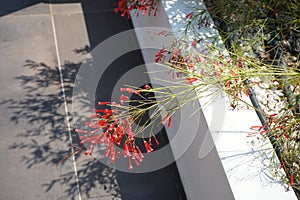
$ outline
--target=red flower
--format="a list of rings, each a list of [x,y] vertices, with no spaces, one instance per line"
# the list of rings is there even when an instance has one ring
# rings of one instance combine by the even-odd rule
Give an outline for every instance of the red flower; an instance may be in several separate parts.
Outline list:
[[[132,170],[133,168],[132,163],[130,157],[128,157],[128,160],[129,170]]]
[[[290,185],[294,185],[294,174],[292,173],[290,177]]]
[[[87,136],[85,135],[81,136],[78,138],[81,140],[87,139]]]
[[[134,158],[136,157],[132,157],[132,159],[137,167],[138,166],[140,165],[140,162],[136,159]]]
[[[252,137],[260,133],[258,132],[249,132],[247,136],[248,137]]]
[[[169,116],[169,113],[167,113],[162,120],[162,124],[166,124],[165,123],[167,120]]]
[[[152,152],[153,150],[150,144],[148,143],[144,140],[144,145],[147,152],[148,153]]]
[[[148,85],[145,85],[144,87],[145,89],[149,89],[152,88]]]
[[[217,76],[221,76],[220,72],[217,70],[215,70],[215,75]]]
[[[252,130],[261,131],[264,127],[265,129],[265,125],[261,126],[251,126],[250,129]]]
[[[85,130],[75,129],[75,132],[80,133],[87,133],[87,131]]]
[[[156,53],[155,57],[155,61],[156,63],[160,61],[162,59],[163,55],[166,51],[166,49],[164,49],[160,50],[160,51]]]
[[[193,43],[192,41],[191,46],[196,47],[198,42],[196,41],[198,40],[193,40]]]
[[[198,78],[187,78],[187,82],[190,84],[198,80]]]
[[[283,162],[280,166],[279,168],[281,169],[285,166],[285,162]]]
[[[239,75],[232,70],[230,70],[230,72],[233,76],[237,76]]]
[[[197,58],[197,62],[201,62],[202,60],[200,56],[198,55],[195,57]]]
[[[136,148],[138,153],[140,157],[140,158],[144,158],[144,156],[141,151],[139,147],[137,146]]]
[[[124,158],[126,157],[130,157],[131,155],[129,151],[128,145],[129,144],[125,143],[123,148],[123,152]]]
[[[156,145],[159,145],[159,141],[157,139],[155,135],[153,135],[153,137],[155,141]]]
[[[120,88],[121,93],[122,92],[125,92],[137,94],[139,92],[137,91],[132,88]]]
[[[86,156],[90,153],[88,151],[87,149],[84,153]]]
[[[247,88],[245,86],[244,88],[244,93],[245,93],[247,97],[249,97],[249,93]]]
[[[163,35],[167,32],[165,31],[165,30],[158,33],[157,34],[158,36]]]
[[[170,128],[172,120],[172,116],[170,116],[168,122],[167,126]]]
[[[185,18],[187,19],[191,19],[193,16],[193,12],[191,12],[187,14]]]
[[[125,125],[128,137],[128,138],[131,142],[133,139],[133,135],[132,131],[131,126],[127,121]]]
[[[98,102],[98,106],[100,106],[110,104],[110,102]]]
[[[120,97],[120,102],[123,106],[124,102],[124,100],[128,100],[130,98],[126,97],[128,96],[122,95]]]

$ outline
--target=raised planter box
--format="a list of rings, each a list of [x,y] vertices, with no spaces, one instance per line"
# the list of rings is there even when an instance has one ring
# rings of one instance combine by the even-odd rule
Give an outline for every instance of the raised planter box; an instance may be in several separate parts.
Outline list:
[[[166,130],[171,142],[171,146],[178,168],[188,199],[279,199],[297,199],[292,190],[286,192],[280,184],[272,181],[268,167],[268,163],[271,155],[265,154],[263,159],[260,151],[253,151],[253,143],[258,141],[247,137],[250,126],[261,124],[254,110],[246,110],[232,111],[225,97],[223,99],[216,101],[203,111],[199,111],[199,115],[197,115],[197,120],[183,120],[177,119],[181,123],[182,129],[176,129],[170,128]],[[133,16],[132,19],[133,24],[136,29],[136,34],[141,47],[147,70],[150,72],[157,68],[151,64],[155,54],[159,49],[170,45],[176,34],[180,34],[184,22],[180,21],[191,11],[187,8],[194,5],[206,7],[202,1],[186,1],[182,2],[172,1],[163,1],[158,8],[157,16]],[[196,130],[195,136],[188,147],[180,144],[180,142],[172,142],[175,133],[188,135],[192,130]],[[175,35],[170,34],[166,37],[159,36],[160,31],[174,31]],[[157,74],[149,73],[150,82],[157,83]],[[208,34],[213,35],[219,34],[214,30],[210,29],[202,33],[204,36]],[[181,119],[187,119],[190,112],[182,113]],[[263,148],[272,148],[271,143],[269,146]],[[168,79],[167,75],[161,78]]]

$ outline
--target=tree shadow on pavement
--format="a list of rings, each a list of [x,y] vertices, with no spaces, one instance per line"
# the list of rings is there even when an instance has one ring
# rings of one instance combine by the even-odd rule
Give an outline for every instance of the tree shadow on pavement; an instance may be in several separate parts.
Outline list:
[[[23,75],[16,77],[22,90],[26,91],[26,95],[19,99],[10,99],[0,102],[0,104],[7,104],[8,109],[12,111],[11,121],[17,126],[21,121],[29,126],[16,136],[21,139],[10,145],[10,150],[15,151],[24,152],[21,161],[30,170],[34,166],[55,165],[59,164],[55,173],[60,173],[42,185],[46,192],[50,192],[54,185],[61,185],[69,196],[67,197],[74,199],[77,193],[77,185],[73,168],[70,164],[72,158],[65,159],[71,152],[71,148],[75,146],[75,150],[81,148],[78,136],[71,127],[72,146],[70,144],[65,109],[65,100],[62,93],[61,87],[60,74],[57,66],[50,66],[45,63],[26,60],[24,65],[25,71],[31,71],[32,73],[28,75]],[[101,188],[103,194],[96,194],[98,198],[104,195],[109,196],[109,199],[119,199],[120,195],[118,185],[116,182],[114,170],[107,167],[95,159],[84,160],[82,155],[79,153],[75,155],[79,180],[80,191],[85,194],[89,198],[95,196],[95,188]],[[66,62],[62,67],[62,72],[67,106],[71,105],[73,85],[76,75],[81,63]],[[86,53],[87,47],[74,50],[78,53]],[[61,168],[66,168],[70,166],[71,169],[65,170],[61,170]],[[69,120],[71,121],[72,115]],[[63,171],[63,173],[58,172]]]

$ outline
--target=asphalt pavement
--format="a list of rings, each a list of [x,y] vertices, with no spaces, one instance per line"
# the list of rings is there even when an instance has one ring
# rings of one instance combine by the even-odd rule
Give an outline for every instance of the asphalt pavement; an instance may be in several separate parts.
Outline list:
[[[108,200],[115,199],[138,200],[174,200],[186,198],[174,163],[158,171],[142,174],[135,174],[120,172],[105,166],[95,159],[89,158],[78,154],[75,161],[71,158],[57,165],[66,154],[70,153],[70,144],[72,139],[72,145],[78,145],[77,135],[73,133],[74,126],[72,122],[71,103],[73,84],[79,67],[91,50],[107,38],[118,33],[132,28],[130,21],[117,15],[113,11],[112,0],[106,0],[64,1],[55,0],[51,1],[23,0],[0,0],[0,105],[0,132],[1,136],[0,145],[0,200],[38,200],[51,199],[55,200],[74,199],[95,199]],[[142,56],[138,50],[120,60],[129,68],[143,62]],[[118,66],[111,66],[115,69],[111,77],[118,73],[123,73]],[[106,90],[114,84],[113,80],[102,84],[107,84]],[[133,45],[137,41],[133,39]],[[98,91],[102,95],[106,93]]]

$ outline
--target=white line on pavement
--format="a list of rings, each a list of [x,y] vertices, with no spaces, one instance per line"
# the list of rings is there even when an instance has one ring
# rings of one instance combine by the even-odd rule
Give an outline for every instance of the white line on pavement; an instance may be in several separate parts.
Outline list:
[[[61,67],[60,56],[58,47],[57,36],[55,27],[55,23],[53,13],[52,6],[50,3],[50,13],[52,26],[54,38],[55,47],[56,51],[57,58],[57,62],[60,78],[62,94],[64,101],[64,106],[67,124],[68,132],[69,142],[71,145],[71,149],[73,164],[75,176],[76,183],[77,187],[78,195],[78,200],[82,200],[80,190],[79,182],[76,164],[74,152],[72,136],[71,131],[71,126],[70,124],[67,104],[65,90],[63,79],[62,69]]]

